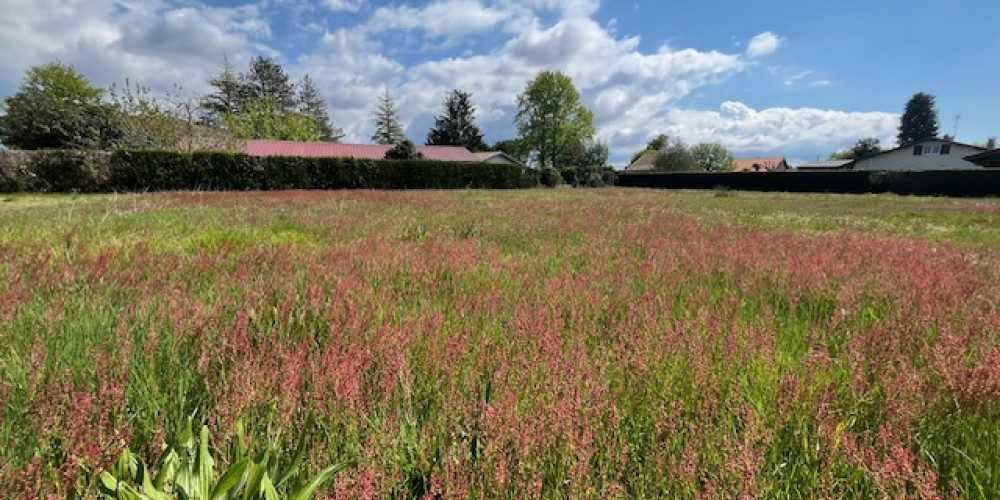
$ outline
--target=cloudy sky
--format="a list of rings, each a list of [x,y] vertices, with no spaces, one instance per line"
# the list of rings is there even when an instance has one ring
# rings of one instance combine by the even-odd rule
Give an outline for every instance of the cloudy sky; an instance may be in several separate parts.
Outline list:
[[[958,140],[979,143],[1000,133],[1000,65],[1000,36],[995,29],[1000,3],[995,0],[911,0],[904,3],[875,0],[826,2],[774,0],[427,0],[421,1],[341,0],[0,0],[0,97],[14,93],[27,67],[56,59],[72,64],[100,87],[128,79],[161,91],[179,84],[191,97],[207,90],[206,79],[217,73],[224,55],[240,70],[256,54],[276,58],[296,80],[308,72],[325,93],[333,122],[347,132],[346,142],[366,142],[373,131],[372,113],[378,96],[386,87],[396,99],[410,139],[422,143],[446,92],[454,87],[471,92],[488,143],[514,137],[515,97],[540,70],[560,70],[570,75],[595,116],[599,138],[611,145],[612,161],[620,166],[658,132],[689,142],[720,141],[740,156],[781,155],[795,163],[826,155],[872,135],[891,145],[904,104],[915,91],[936,94],[943,133],[952,133],[958,114]]]

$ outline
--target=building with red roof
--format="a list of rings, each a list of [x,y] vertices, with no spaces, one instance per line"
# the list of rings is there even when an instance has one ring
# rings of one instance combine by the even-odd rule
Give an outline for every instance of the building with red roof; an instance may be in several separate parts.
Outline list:
[[[252,156],[328,157],[376,160],[384,159],[385,155],[394,146],[390,145],[334,143],[326,142],[308,142],[265,140],[248,140],[246,146],[246,152]],[[481,162],[479,158],[467,149],[459,146],[418,146],[417,149],[426,159],[444,161],[467,162]]]

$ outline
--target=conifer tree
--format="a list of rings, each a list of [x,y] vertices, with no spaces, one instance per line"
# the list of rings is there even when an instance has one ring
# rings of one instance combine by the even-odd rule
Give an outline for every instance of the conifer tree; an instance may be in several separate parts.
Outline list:
[[[899,146],[904,147],[929,139],[936,138],[938,134],[938,118],[934,96],[921,92],[914,95],[907,103],[900,124],[898,138]]]
[[[371,139],[378,144],[398,144],[406,139],[403,129],[400,123],[393,99],[387,88],[380,98],[375,113],[375,120],[376,130]]]
[[[298,99],[298,110],[301,114],[311,117],[315,121],[319,134],[321,141],[335,142],[339,141],[344,135],[342,130],[331,125],[326,103],[315,84],[310,75],[306,74],[298,85],[299,90]]]
[[[471,151],[486,151],[488,147],[483,140],[483,134],[475,122],[475,109],[471,103],[469,93],[455,89],[450,92],[446,98],[444,104],[445,109],[444,114],[435,117],[435,126],[429,131],[426,145],[464,146]]]

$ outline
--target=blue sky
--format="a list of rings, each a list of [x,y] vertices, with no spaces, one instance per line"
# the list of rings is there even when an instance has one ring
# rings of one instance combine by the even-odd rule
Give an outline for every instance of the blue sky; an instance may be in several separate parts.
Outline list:
[[[161,91],[179,84],[188,98],[203,93],[225,54],[239,70],[256,54],[275,57],[296,79],[309,72],[326,96],[334,123],[344,129],[350,142],[366,142],[372,131],[372,109],[384,88],[396,98],[409,138],[422,143],[448,89],[470,90],[488,143],[514,137],[515,96],[539,70],[561,70],[573,78],[586,105],[595,111],[598,137],[610,145],[613,163],[620,166],[650,138],[662,132],[689,143],[712,141],[726,145],[739,156],[786,156],[794,163],[825,156],[870,135],[891,146],[902,109],[912,93],[923,91],[936,95],[943,134],[952,132],[959,113],[958,140],[977,144],[1000,133],[1000,102],[998,98],[1000,38],[993,25],[1000,16],[1000,1],[982,0],[883,2],[878,0],[826,2],[753,1],[437,0],[391,2],[371,0],[32,0],[0,0],[0,96],[13,93],[27,67],[57,59],[74,65],[97,85],[105,86],[128,79]]]

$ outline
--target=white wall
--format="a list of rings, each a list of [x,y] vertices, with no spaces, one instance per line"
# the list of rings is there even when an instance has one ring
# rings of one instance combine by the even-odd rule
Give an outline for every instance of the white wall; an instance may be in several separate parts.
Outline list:
[[[913,155],[915,145],[895,150],[858,161],[854,165],[854,170],[867,171],[901,171],[924,170],[979,170],[984,168],[962,159],[966,157],[984,150],[954,143],[950,143],[952,147],[948,155],[932,154]],[[932,140],[919,143],[923,146],[939,146],[949,143],[938,140]]]

